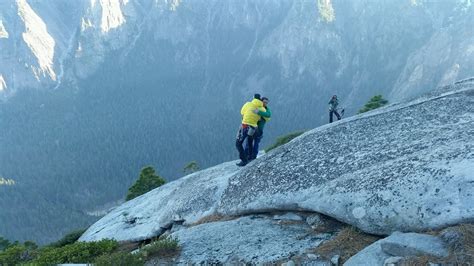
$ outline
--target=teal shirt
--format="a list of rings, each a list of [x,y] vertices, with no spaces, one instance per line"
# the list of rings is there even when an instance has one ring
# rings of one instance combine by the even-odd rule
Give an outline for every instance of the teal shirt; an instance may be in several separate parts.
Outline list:
[[[330,111],[335,111],[337,109],[338,103],[338,99],[331,99],[328,104],[329,104],[329,107]]]
[[[271,116],[271,111],[269,107],[265,107],[266,111],[265,112],[261,111],[258,112],[258,115],[262,117],[261,118],[258,122],[257,125],[259,129],[263,132],[264,127],[266,123],[265,117],[266,118],[270,118]]]

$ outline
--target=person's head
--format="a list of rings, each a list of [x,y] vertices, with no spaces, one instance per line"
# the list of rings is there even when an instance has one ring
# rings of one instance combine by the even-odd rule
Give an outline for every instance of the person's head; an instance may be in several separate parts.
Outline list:
[[[338,96],[334,95],[333,94],[332,99],[337,99],[337,97]]]
[[[261,99],[261,95],[257,93],[255,94],[254,95],[254,99],[262,100]]]
[[[263,103],[263,106],[266,107],[269,101],[270,100],[266,97],[262,97],[261,99]]]

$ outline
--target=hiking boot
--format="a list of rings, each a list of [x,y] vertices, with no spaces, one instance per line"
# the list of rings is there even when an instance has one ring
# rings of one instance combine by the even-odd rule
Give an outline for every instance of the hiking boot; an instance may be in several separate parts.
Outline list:
[[[247,163],[248,162],[241,161],[240,162],[236,164],[236,165],[241,167],[246,165]]]

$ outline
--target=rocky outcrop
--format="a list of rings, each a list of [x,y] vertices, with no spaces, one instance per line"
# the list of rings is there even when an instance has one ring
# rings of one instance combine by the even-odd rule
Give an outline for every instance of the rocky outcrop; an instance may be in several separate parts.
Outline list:
[[[48,32],[46,25],[43,21],[34,11],[29,5],[26,0],[17,0],[18,8],[18,13],[25,26],[25,32],[22,33],[23,40],[30,49],[32,53],[37,59],[37,63],[40,67],[33,67],[32,70],[37,80],[39,81],[41,76],[49,76],[52,80],[56,80],[56,74],[53,69],[53,62],[55,45],[55,41]]]
[[[288,144],[268,154],[230,178],[229,183],[219,205],[219,213],[234,214],[270,209],[300,209],[316,211],[353,225],[369,233],[388,234],[394,231],[418,231],[474,220],[474,210],[472,205],[474,186],[474,144],[471,137],[474,132],[474,95],[472,83],[465,83],[450,87],[447,92],[416,100],[406,104],[393,105],[368,114],[344,120],[336,124],[323,126],[307,133]]]
[[[202,218],[216,213],[216,207],[228,182],[229,177],[236,173],[239,169],[234,162],[229,162],[208,169],[197,172],[175,181],[167,184],[148,193],[127,202],[112,211],[93,225],[87,231],[80,239],[84,241],[92,241],[107,238],[113,238],[120,241],[130,240],[137,241],[151,238],[164,232],[176,221],[182,222],[184,220],[188,224],[196,223]]]
[[[416,256],[425,256],[446,257],[449,253],[443,241],[437,237],[428,235],[413,233],[404,233],[396,232],[384,239],[378,241],[367,247],[351,258],[343,266],[370,265],[388,265],[395,264],[400,261],[405,257]]]
[[[179,239],[182,249],[179,261],[185,263],[200,263],[204,262],[227,263],[254,263],[275,262],[304,252],[319,245],[323,241],[331,238],[332,235],[324,233],[320,234],[311,233],[308,224],[291,220],[276,220],[264,215],[252,215],[234,220],[202,224],[175,232],[171,236]]]
[[[437,237],[433,236],[414,233],[401,233],[395,232],[381,244],[381,249],[386,253],[393,256],[398,256],[402,257],[426,255],[440,257],[446,257],[449,253],[442,240]]]
[[[236,216],[282,210],[302,210],[322,213],[355,226],[366,232],[378,234],[389,234],[395,231],[420,231],[474,220],[474,208],[472,204],[474,187],[474,145],[472,138],[474,127],[474,85],[468,81],[450,87],[408,103],[393,105],[368,113],[317,128],[255,160],[244,168],[238,168],[231,162],[198,172],[163,186],[128,202],[114,210],[88,229],[80,240],[87,241],[109,238],[120,240],[142,240],[161,234],[177,219],[188,226],[210,215],[223,216]],[[314,218],[304,218],[315,223]],[[291,216],[281,216],[287,220]]]

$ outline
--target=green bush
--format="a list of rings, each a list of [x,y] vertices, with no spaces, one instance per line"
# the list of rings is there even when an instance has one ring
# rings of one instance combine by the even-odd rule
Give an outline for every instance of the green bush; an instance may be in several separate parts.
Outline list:
[[[155,174],[155,170],[150,166],[149,166],[142,169],[139,177],[137,181],[129,188],[128,193],[126,197],[126,201],[130,200],[154,189],[164,184],[165,180],[161,177]]]
[[[123,251],[118,251],[119,245],[117,241],[107,239],[96,242],[75,242],[71,244],[66,244],[62,246],[58,246],[60,241],[53,243],[55,246],[51,245],[40,248],[33,242],[27,240],[23,245],[16,242],[13,245],[8,242],[10,246],[3,251],[0,251],[0,266],[19,265],[32,265],[36,266],[49,265],[72,263],[93,263],[100,266],[117,265],[130,266],[143,266],[147,258],[156,257],[173,257],[179,254],[180,248],[177,238],[166,237],[156,241],[140,250],[140,252],[133,254]],[[74,239],[72,232],[69,237],[64,237],[64,239]],[[67,241],[61,241],[62,244]]]
[[[296,131],[283,136],[278,137],[275,143],[271,145],[265,149],[265,152],[269,152],[269,151],[278,147],[284,144],[288,143],[288,142],[304,133],[306,131]]]
[[[121,251],[123,252],[118,252],[110,254],[105,254],[100,256],[95,260],[94,265],[99,266],[140,266],[144,265],[144,260],[141,255],[142,254],[132,254],[128,252],[125,252]]]
[[[165,257],[174,256],[178,254],[180,250],[179,243],[178,239],[170,237],[166,237],[156,241],[149,245],[142,248],[141,252],[145,258],[153,257],[154,256]]]
[[[188,163],[183,169],[184,174],[190,174],[200,170],[200,168],[197,162],[196,161],[192,161]]]
[[[3,251],[0,252],[0,265],[15,265],[28,262],[29,261],[33,259],[37,255],[37,251],[36,248],[29,247],[24,245],[16,244],[7,248]]]
[[[78,242],[60,247],[56,248],[52,247],[46,247],[41,249],[36,259],[32,261],[32,264],[37,265],[47,265],[67,263],[89,263],[94,261],[98,257],[105,254],[111,253],[118,248],[118,243],[114,240],[105,239],[97,242]]]
[[[383,99],[382,95],[375,95],[365,104],[363,108],[358,111],[359,114],[381,107],[387,104],[389,100]]]
[[[2,251],[6,249],[12,245],[12,243],[7,239],[0,236],[0,251]]]
[[[54,247],[63,247],[63,246],[71,244],[77,241],[80,237],[86,230],[87,229],[78,229],[67,234],[62,238],[56,242],[49,244],[49,246]]]

